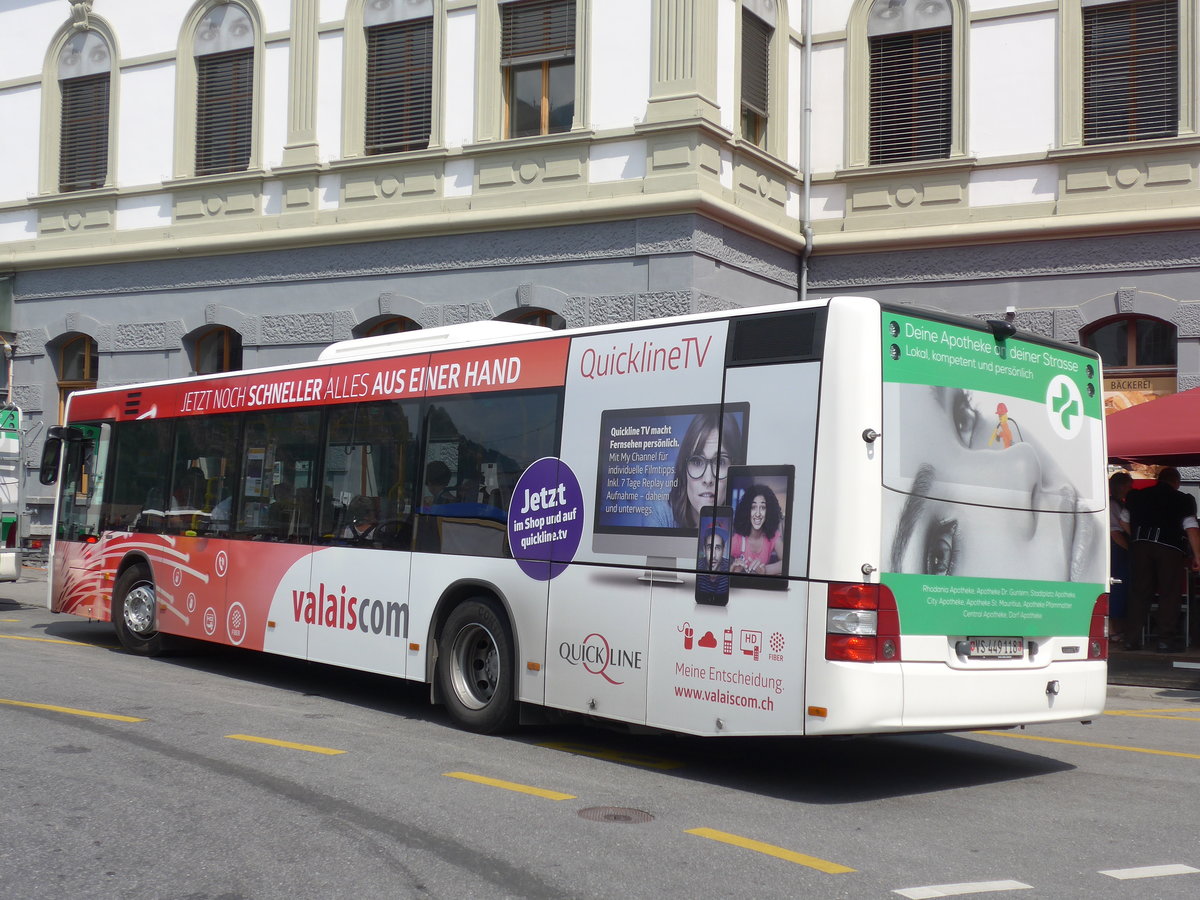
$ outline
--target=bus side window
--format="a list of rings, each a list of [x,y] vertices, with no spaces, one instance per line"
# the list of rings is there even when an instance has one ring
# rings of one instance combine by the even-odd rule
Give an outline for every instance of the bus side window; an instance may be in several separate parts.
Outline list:
[[[296,542],[306,543],[312,538],[308,530],[311,525],[312,480],[319,451],[318,437],[320,433],[321,413],[319,409],[297,409],[255,413],[245,419],[242,461],[239,486],[234,503],[236,512],[234,536],[245,539]],[[303,513],[296,505],[298,491],[302,501],[309,500],[309,510]]]
[[[414,401],[382,401],[335,407],[330,414],[322,477],[318,533],[314,542],[377,549],[411,549],[413,500],[415,492],[415,444],[413,436],[418,404]]]
[[[172,533],[224,535],[229,532],[238,431],[238,419],[233,415],[183,419],[177,427],[172,471],[176,473],[171,486],[166,509],[166,530]]]
[[[559,396],[557,391],[525,391],[521,392],[479,394],[440,400],[428,408],[423,448],[424,476],[416,533],[416,549],[426,552],[483,556],[510,556],[507,545],[507,512],[517,480],[532,461],[558,453]]]

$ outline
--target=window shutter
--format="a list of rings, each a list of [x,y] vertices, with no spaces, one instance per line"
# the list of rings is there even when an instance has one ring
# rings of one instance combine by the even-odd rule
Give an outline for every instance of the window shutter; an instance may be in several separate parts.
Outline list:
[[[575,46],[576,0],[524,0],[505,4],[501,7],[502,23],[501,64],[507,65],[573,57]]]
[[[1178,29],[1176,0],[1146,0],[1137,2],[1086,7],[1083,11],[1084,144],[1133,141],[1177,135],[1179,114]]]
[[[742,18],[742,54],[741,58],[742,76],[742,104],[765,118],[768,114],[768,94],[769,54],[773,28],[754,15],[744,11]]]
[[[253,85],[253,48],[246,48],[223,53],[210,54],[196,57],[198,84],[196,138],[196,175],[203,175],[242,171],[249,167],[252,143]]]
[[[104,73],[60,81],[62,106],[59,171],[59,190],[65,192],[102,187],[107,180],[108,166],[110,74]]]
[[[950,154],[952,102],[952,33],[950,28],[870,37],[870,163],[877,164],[945,158]]]
[[[370,28],[367,32],[367,82],[365,151],[374,154],[422,149],[428,147],[431,127],[433,29],[432,18],[391,23]]]

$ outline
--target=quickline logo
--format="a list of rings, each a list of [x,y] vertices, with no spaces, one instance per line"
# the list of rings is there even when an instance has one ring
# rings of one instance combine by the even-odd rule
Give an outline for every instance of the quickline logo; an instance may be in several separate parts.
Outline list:
[[[1060,374],[1052,378],[1048,384],[1045,399],[1045,406],[1051,427],[1060,438],[1071,439],[1079,434],[1083,426],[1083,399],[1080,390],[1074,381],[1068,377]]]

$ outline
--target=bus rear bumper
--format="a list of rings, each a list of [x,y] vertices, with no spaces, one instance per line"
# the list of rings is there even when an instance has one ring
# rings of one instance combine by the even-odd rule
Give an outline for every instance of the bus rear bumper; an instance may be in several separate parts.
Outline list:
[[[920,730],[963,726],[972,728],[1078,720],[1097,716],[1103,711],[1107,690],[1107,664],[1103,661],[1063,661],[1036,668],[968,671],[950,670],[942,663],[904,663],[904,710],[902,718],[904,728]]]
[[[941,662],[862,663],[826,662],[823,677],[809,679],[804,732],[811,735],[950,731],[1088,719],[1103,712],[1107,690],[1107,664],[1103,661],[1062,661],[1038,667],[970,670],[954,669]],[[814,707],[820,709],[824,715],[813,716]]]

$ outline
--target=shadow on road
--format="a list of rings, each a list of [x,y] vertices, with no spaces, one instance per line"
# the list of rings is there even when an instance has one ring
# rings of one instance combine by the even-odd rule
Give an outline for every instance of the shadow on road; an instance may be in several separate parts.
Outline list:
[[[1054,759],[961,736],[944,734],[868,736],[852,738],[704,738],[654,733],[631,733],[569,714],[553,714],[551,723],[524,726],[511,735],[489,739],[550,746],[601,758],[607,765],[657,769],[663,775],[806,804],[847,804],[1000,783],[1071,770],[1072,766]],[[454,730],[442,708],[429,705],[429,686],[404,680],[213,644],[185,641],[158,663],[309,696],[317,696],[450,730]],[[46,625],[45,635],[113,650],[116,642],[111,625],[66,618]]]

